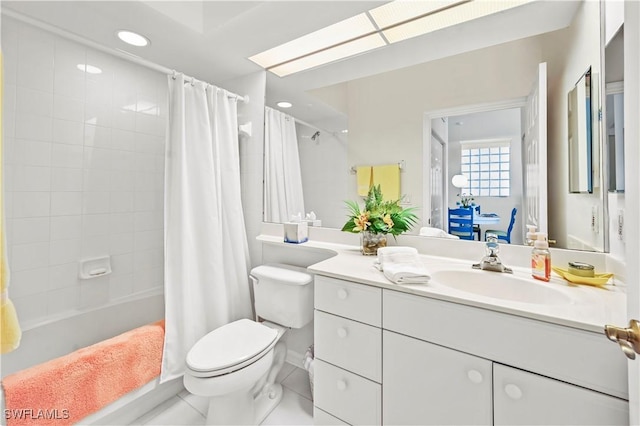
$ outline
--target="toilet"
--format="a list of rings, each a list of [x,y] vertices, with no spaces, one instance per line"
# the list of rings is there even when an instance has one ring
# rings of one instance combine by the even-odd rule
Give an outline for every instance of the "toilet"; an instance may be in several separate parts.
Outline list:
[[[217,328],[201,338],[187,354],[184,381],[185,388],[192,394],[209,398],[209,403],[206,423],[211,425],[232,424],[260,424],[282,399],[282,386],[274,381],[285,360],[287,349],[282,337],[289,328],[302,328],[313,320],[313,277],[302,268],[279,264],[266,264],[252,269],[250,276],[253,283],[256,316],[264,322],[241,319]]]

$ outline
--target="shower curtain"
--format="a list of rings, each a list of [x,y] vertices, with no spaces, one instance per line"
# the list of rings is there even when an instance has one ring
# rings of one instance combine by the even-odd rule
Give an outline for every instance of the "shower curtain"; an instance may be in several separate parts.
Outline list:
[[[305,212],[303,194],[301,172],[297,138],[294,118],[279,111],[265,107],[265,141],[264,188],[264,221],[269,222],[285,222],[290,220],[292,215]]]
[[[185,83],[184,75],[169,76],[169,118],[165,173],[165,305],[166,332],[162,365],[161,383],[180,376],[185,372],[185,356],[197,340],[210,331],[234,320],[252,317],[248,277],[249,257],[241,199],[237,123],[237,100],[226,91],[201,82]]]

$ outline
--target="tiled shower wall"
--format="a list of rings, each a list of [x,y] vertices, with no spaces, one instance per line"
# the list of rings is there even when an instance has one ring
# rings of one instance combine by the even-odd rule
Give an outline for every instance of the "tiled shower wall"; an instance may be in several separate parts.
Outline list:
[[[163,286],[163,221],[164,137],[166,129],[167,97],[166,76],[3,16],[2,22],[5,86],[3,114],[5,153],[3,168],[5,176],[7,230],[11,276],[10,296],[16,306],[21,323],[32,324],[69,311],[94,307]],[[113,274],[85,281],[78,278],[78,262],[83,259],[111,255]],[[82,70],[84,63],[99,68],[102,73],[92,74]]]

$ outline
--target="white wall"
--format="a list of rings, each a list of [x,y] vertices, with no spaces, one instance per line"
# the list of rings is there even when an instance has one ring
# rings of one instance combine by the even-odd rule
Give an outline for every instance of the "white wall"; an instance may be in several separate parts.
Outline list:
[[[448,207],[454,207],[459,199],[456,195],[461,191],[451,184],[451,176],[462,173],[460,164],[461,148],[460,141],[492,139],[510,139],[510,169],[511,189],[509,197],[486,197],[474,196],[475,203],[480,205],[482,213],[497,213],[501,218],[501,223],[494,225],[485,225],[481,227],[483,233],[488,229],[496,229],[506,231],[510,223],[511,211],[514,207],[518,209],[512,235],[512,244],[523,244],[524,229],[522,203],[523,187],[521,136],[521,109],[511,109],[485,112],[453,117],[449,117],[448,177],[449,191]],[[462,121],[462,125],[455,124]]]
[[[332,134],[322,131],[315,142],[310,138],[318,130],[296,123],[298,142],[305,207],[308,213],[313,211],[322,222],[322,227],[341,228],[346,222],[347,210],[344,201],[348,199],[347,190],[348,182],[351,176],[347,162],[347,134]]]
[[[412,204],[420,209],[423,205],[423,185],[430,185],[423,181],[423,118],[425,113],[447,108],[519,98],[527,95],[534,80],[541,57],[539,38],[533,37],[458,55],[395,71],[353,81],[348,83],[349,130],[348,165],[391,163],[404,160],[407,166],[401,175],[401,191],[410,197]],[[349,199],[356,199],[355,175],[349,182]],[[422,218],[423,214],[421,210],[417,213]]]
[[[593,23],[600,23],[600,2],[587,1],[582,3],[570,27],[542,36],[543,44],[544,58],[548,63],[548,169],[548,205],[549,217],[554,219],[549,221],[549,238],[558,240],[558,247],[603,250],[603,242],[602,177],[598,166],[594,172],[594,189],[592,194],[570,194],[568,190],[568,136],[567,95],[589,66],[598,77],[592,81],[598,85],[601,76],[600,57],[600,31]],[[591,227],[591,215],[592,207],[596,208],[598,226],[594,231]],[[599,154],[595,152],[596,163]]]
[[[163,206],[164,150],[167,104],[166,76],[69,41],[2,16],[2,48],[4,53],[5,79],[3,118],[6,151],[3,167],[6,179],[6,210],[11,280],[10,294],[23,326],[69,311],[97,306],[138,293],[163,287]],[[78,280],[78,260],[109,254],[114,274],[89,280]],[[78,70],[76,65],[85,63],[100,67],[103,73],[94,75]]]

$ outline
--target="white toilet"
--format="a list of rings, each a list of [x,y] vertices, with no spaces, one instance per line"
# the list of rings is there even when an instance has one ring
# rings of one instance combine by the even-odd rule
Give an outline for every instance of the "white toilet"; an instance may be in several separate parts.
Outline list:
[[[254,290],[256,315],[266,321],[260,322],[243,319],[227,324],[212,331],[200,339],[189,352],[186,359],[187,370],[184,376],[184,387],[193,394],[210,398],[206,424],[260,424],[282,399],[282,387],[274,381],[285,360],[286,354],[286,343],[280,340],[288,328],[302,328],[313,320],[313,277],[301,268],[278,264],[257,266],[250,272]]]

